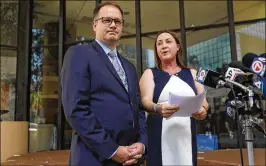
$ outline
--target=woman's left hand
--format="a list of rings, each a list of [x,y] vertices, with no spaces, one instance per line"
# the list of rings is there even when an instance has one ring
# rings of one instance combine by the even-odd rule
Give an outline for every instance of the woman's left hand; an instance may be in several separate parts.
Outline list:
[[[206,118],[207,112],[205,108],[204,107],[200,107],[202,108],[197,112],[193,114],[192,113],[192,117],[198,120],[202,120]]]

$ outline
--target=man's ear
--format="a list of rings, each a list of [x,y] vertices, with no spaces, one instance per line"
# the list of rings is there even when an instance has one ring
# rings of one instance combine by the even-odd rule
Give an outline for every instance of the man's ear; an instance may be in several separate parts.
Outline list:
[[[96,31],[97,22],[93,21],[92,24],[94,32],[95,31]]]

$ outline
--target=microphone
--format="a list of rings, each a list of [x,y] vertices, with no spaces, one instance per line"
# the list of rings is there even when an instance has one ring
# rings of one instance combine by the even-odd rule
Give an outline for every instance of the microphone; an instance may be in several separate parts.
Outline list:
[[[259,56],[253,53],[249,52],[250,53],[247,53],[243,56],[242,61],[243,65],[248,68],[250,68],[251,65],[253,60],[255,60],[253,59]]]
[[[237,68],[233,68],[236,67],[238,67],[245,70],[249,70],[248,69],[244,67],[241,63],[242,62],[234,61],[227,65],[228,66],[234,66],[234,67],[227,67],[226,66],[227,70],[225,73],[225,78],[235,82],[245,85],[243,86],[248,86],[252,84],[252,75],[248,75],[244,72],[241,70]],[[243,89],[240,88],[236,86],[235,85],[234,89],[236,93],[237,94],[243,92]]]
[[[266,58],[266,53],[262,53],[261,55],[260,53],[260,57]]]
[[[254,94],[261,96],[262,95],[260,91],[255,88],[254,88],[251,86],[249,86],[247,87],[237,82],[231,80],[227,78],[226,77],[225,81],[221,80],[220,79],[216,77],[214,80],[219,79],[219,81],[215,81],[218,83],[216,83],[218,87],[231,87],[229,86],[233,87],[229,84],[231,84],[236,87],[240,88],[242,90],[246,93],[247,93],[249,102],[249,106],[252,107],[253,107],[254,103],[253,96],[254,98]]]
[[[254,74],[252,78],[252,83],[254,87],[258,88],[261,92],[262,94],[262,98],[265,99],[266,99],[266,86],[265,88],[266,84],[266,77],[261,77],[257,75]]]
[[[230,67],[237,68],[243,71],[244,72],[250,72],[249,67],[244,66],[240,61],[233,61],[229,63],[228,66]]]
[[[262,77],[265,77],[266,75],[266,59],[264,54],[263,54],[260,56],[257,55],[253,53],[248,53],[244,55],[242,59],[242,62],[245,67],[249,68],[249,70],[253,73],[258,75]]]
[[[250,72],[254,73],[252,80],[252,85],[260,90],[262,94],[263,99],[265,99],[266,97],[266,77],[265,79],[266,71],[265,73],[266,65],[266,53],[264,53],[259,56],[253,53],[248,53],[243,56],[242,61],[244,66],[250,69]]]
[[[220,73],[207,69],[201,67],[197,73],[196,77],[196,81],[200,83],[209,87],[216,88],[217,84],[217,80],[218,78],[219,81],[219,77],[223,77],[222,76]],[[215,78],[216,78],[217,78],[216,80]]]
[[[256,74],[262,77],[265,77],[266,75],[265,70],[266,72],[266,66],[265,61],[266,63],[266,58],[262,57],[258,57],[254,58],[254,59],[250,67],[250,71],[251,71]]]
[[[261,95],[260,91],[250,86],[247,87],[237,82],[231,80],[227,78],[224,78],[221,74],[211,70],[207,69],[205,69],[201,67],[198,72],[195,80],[204,85],[214,88],[226,87],[231,89],[234,87],[232,86],[240,88],[241,90],[248,94],[249,102],[251,107],[252,107],[254,103],[253,99],[254,93],[260,95]]]
[[[238,75],[246,75],[246,73],[245,73],[241,70],[237,68],[229,67],[228,68],[228,69],[225,74],[225,78],[227,78],[234,81]]]

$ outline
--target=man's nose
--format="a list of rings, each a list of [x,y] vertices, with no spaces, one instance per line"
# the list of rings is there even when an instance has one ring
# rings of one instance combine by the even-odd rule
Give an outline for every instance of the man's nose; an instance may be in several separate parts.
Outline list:
[[[116,27],[115,21],[113,19],[110,25],[110,27]]]

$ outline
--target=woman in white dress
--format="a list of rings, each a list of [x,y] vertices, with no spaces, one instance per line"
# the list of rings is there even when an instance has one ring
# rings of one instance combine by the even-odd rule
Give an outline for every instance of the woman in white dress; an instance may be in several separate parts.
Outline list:
[[[146,112],[148,112],[147,124],[148,138],[148,145],[147,164],[148,166],[177,165],[197,165],[196,127],[195,119],[202,120],[207,116],[208,104],[205,97],[204,103],[199,111],[190,117],[184,117],[170,116],[179,110],[179,106],[167,104],[169,92],[179,95],[186,96],[194,96],[204,91],[204,86],[196,82],[195,83],[196,70],[187,68],[182,62],[181,45],[177,37],[173,32],[163,31],[156,38],[154,49],[157,67],[145,70],[140,80],[141,100]]]

